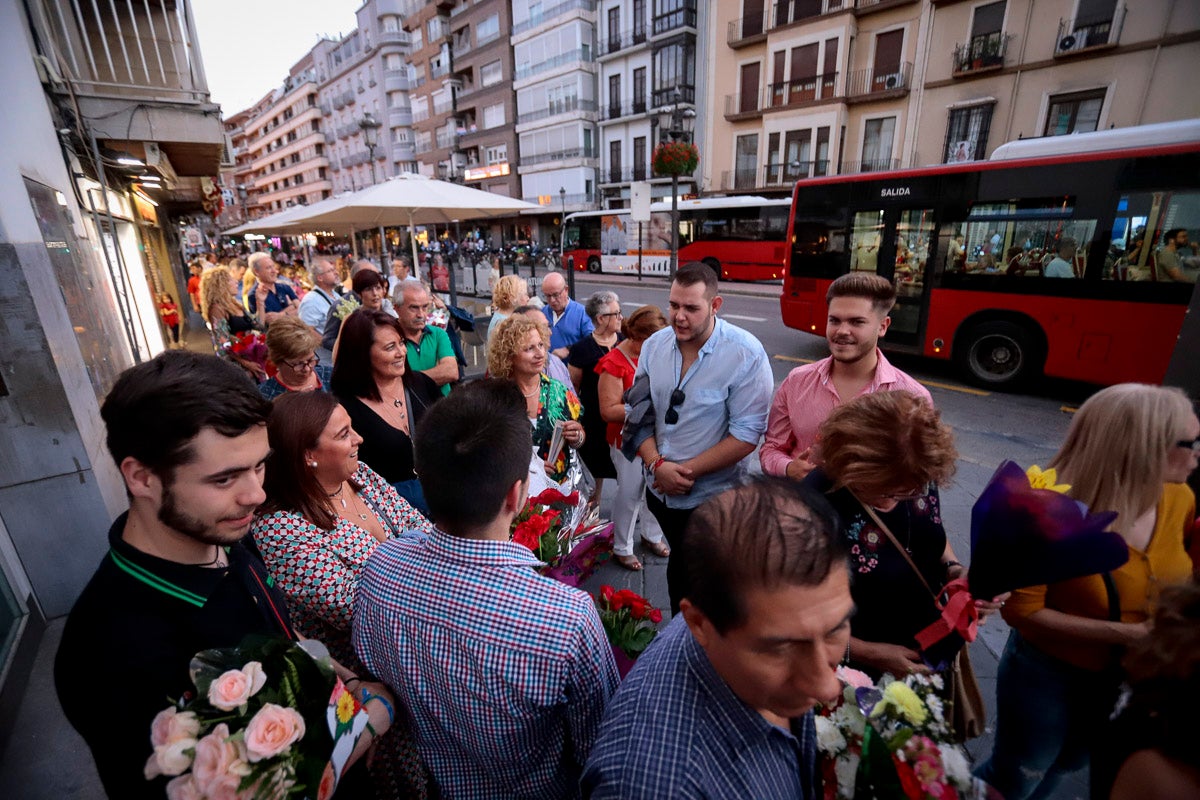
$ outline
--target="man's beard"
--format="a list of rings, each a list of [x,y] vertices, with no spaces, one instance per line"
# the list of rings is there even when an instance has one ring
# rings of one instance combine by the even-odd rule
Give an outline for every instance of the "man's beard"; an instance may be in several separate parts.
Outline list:
[[[227,545],[242,538],[245,532],[233,538],[222,537],[214,527],[184,513],[179,509],[174,495],[170,487],[166,486],[163,491],[162,503],[156,516],[160,522],[170,528],[182,534],[205,544],[218,545]]]

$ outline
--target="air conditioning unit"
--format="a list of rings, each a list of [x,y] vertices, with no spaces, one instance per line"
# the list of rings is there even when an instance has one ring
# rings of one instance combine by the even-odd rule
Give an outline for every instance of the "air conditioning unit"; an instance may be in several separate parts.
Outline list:
[[[882,83],[885,89],[894,89],[900,87],[903,82],[903,77],[902,73],[894,73],[878,77],[878,82]]]

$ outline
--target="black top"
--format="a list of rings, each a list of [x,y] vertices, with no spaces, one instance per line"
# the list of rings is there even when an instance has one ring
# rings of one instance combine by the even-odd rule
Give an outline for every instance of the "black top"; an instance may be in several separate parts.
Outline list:
[[[595,371],[595,365],[612,349],[599,344],[590,333],[571,346],[567,360],[568,364],[582,371],[578,395],[583,408],[582,424],[586,434],[585,442],[580,451],[585,463],[595,478],[617,478],[611,460],[606,439],[607,426],[600,413],[600,404],[598,394],[598,375]]]
[[[353,428],[364,439],[359,448],[359,459],[392,484],[415,479],[412,439],[409,435],[394,427],[358,398],[339,396],[339,400],[350,416]],[[410,417],[409,430],[414,430],[427,408],[443,397],[437,384],[425,374],[412,370],[406,370],[403,379]]]
[[[243,333],[257,329],[257,324],[253,318],[246,314],[236,316],[228,316],[227,321],[231,334]]]
[[[862,506],[847,489],[830,492],[832,481],[818,468],[805,479],[809,486],[825,494],[841,520],[841,535],[850,551],[851,591],[857,609],[850,628],[854,637],[866,641],[901,645],[916,649],[915,635],[935,620],[939,613],[931,595],[903,556],[870,518]],[[942,560],[946,545],[946,535],[940,514],[940,499],[936,486],[931,486],[925,497],[900,503],[891,512],[875,512],[910,555],[932,589],[937,590],[945,583],[945,570]]]
[[[195,691],[187,670],[194,655],[201,650],[237,646],[247,634],[273,634],[293,636],[285,597],[277,588],[249,536],[229,547],[227,569],[184,565],[150,556],[130,546],[121,538],[128,514],[121,514],[109,531],[110,549],[76,603],[66,623],[54,666],[56,688],[64,713],[90,747],[107,794],[112,798],[164,798],[167,778],[146,781],[142,771],[150,755],[150,726],[154,716],[175,700]]]

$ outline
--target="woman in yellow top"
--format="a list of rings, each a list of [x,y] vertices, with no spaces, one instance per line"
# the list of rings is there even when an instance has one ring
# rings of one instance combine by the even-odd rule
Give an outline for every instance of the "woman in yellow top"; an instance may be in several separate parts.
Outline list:
[[[1072,421],[1065,443],[1050,463],[1072,496],[1094,512],[1115,511],[1119,515],[1111,528],[1122,535],[1129,546],[1129,562],[1111,573],[1110,591],[1102,574],[1014,591],[1001,614],[1013,629],[998,668],[996,736],[992,755],[975,773],[1008,800],[1052,797],[1064,774],[1087,766],[1097,732],[1104,729],[1120,679],[1117,667],[1122,649],[1147,635],[1160,588],[1189,581],[1193,565],[1184,547],[1184,533],[1195,518],[1195,497],[1184,482],[1200,460],[1200,423],[1183,391],[1131,383],[1105,388],[1085,402]],[[1092,797],[1108,795],[1093,769]]]

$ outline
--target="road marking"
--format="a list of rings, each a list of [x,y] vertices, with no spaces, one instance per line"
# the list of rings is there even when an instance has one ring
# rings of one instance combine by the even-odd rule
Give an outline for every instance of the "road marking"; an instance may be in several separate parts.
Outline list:
[[[722,314],[721,316],[726,319],[731,319],[752,322],[765,322],[766,318],[728,314]]]
[[[990,392],[963,386],[943,383],[932,381],[923,380],[918,382],[928,387],[932,387],[974,395],[983,397],[990,396]],[[806,364],[810,364],[815,363],[814,360],[777,354],[772,357],[777,360]],[[1063,406],[1062,411],[1069,411],[1072,409]]]
[[[637,308],[647,304],[642,303],[632,302],[624,302],[620,305],[627,307],[633,307]]]

